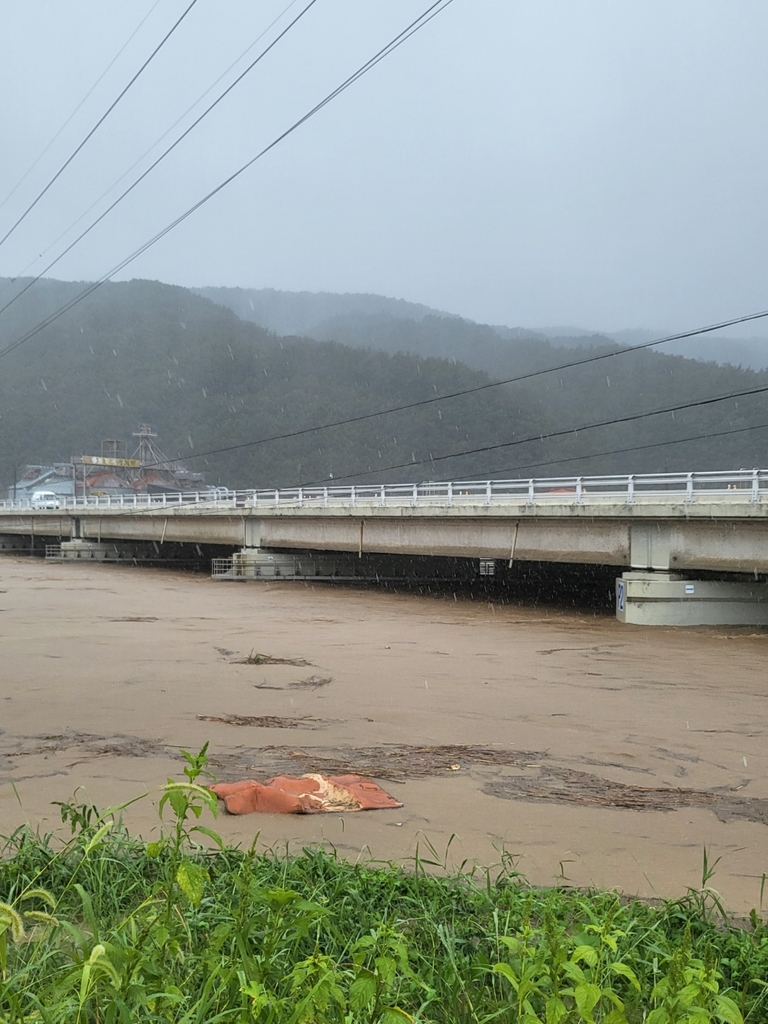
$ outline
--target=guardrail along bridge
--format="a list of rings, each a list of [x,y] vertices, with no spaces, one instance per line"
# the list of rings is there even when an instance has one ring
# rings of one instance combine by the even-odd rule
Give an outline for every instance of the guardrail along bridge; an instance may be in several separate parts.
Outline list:
[[[33,508],[28,500],[0,500],[0,550],[46,544],[51,554],[66,560],[135,558],[143,545],[157,552],[170,543],[228,548],[233,555],[214,567],[215,574],[241,579],[274,576],[354,576],[355,559],[390,556],[471,560],[489,575],[499,562],[533,561],[609,565],[625,571],[617,581],[617,615],[625,621],[768,623],[768,587],[762,578],[768,571],[768,470],[726,472],[393,484],[60,498],[58,508]],[[720,574],[721,580],[694,578],[704,572]]]

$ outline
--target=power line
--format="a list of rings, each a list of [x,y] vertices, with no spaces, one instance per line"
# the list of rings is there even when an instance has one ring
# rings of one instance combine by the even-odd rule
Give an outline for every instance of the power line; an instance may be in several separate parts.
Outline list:
[[[768,393],[768,385],[744,390],[706,399],[701,399],[659,409],[642,412],[583,425],[538,434],[510,441],[497,443],[426,458],[355,473],[351,473],[334,479],[345,480],[373,475],[398,469],[408,468],[418,465],[431,464],[469,455],[474,455],[514,447],[531,442],[551,440],[555,438],[578,434],[590,430],[633,422],[655,416],[696,408],[708,406],[733,399]],[[311,486],[325,482],[324,480],[304,482],[301,486]]]
[[[465,450],[455,453],[378,469],[374,471],[349,474],[335,479],[349,479],[360,476],[439,461],[535,441],[541,441],[599,427],[612,425],[670,412],[674,412],[746,396],[768,392],[767,386],[657,410],[649,411],[585,426],[565,429],[547,434],[538,434],[522,439],[482,448]],[[246,448],[293,438],[337,426],[352,424],[391,412],[409,409],[443,400],[440,398],[430,399],[397,408],[359,416],[325,425],[306,428],[192,454],[182,458],[165,460],[170,463],[183,462],[199,458],[228,453]],[[636,446],[600,454],[609,455],[678,443],[673,440],[640,446]],[[683,440],[698,440],[760,428],[745,427],[729,431],[709,433]],[[518,468],[552,465],[594,457],[589,455],[555,460],[548,463],[532,463]],[[310,486],[319,481],[313,481],[303,486]]]
[[[196,203],[100,278],[66,303],[40,323],[0,351],[0,357],[7,355],[51,324],[122,270],[162,238],[173,230],[285,139],[384,59],[451,4],[454,0],[435,0],[425,11],[355,72],[309,111],[258,153]]]
[[[75,227],[118,185],[143,161],[145,157],[183,121],[186,117],[226,76],[285,15],[299,0],[291,0],[287,5],[248,46],[208,87],[120,176],[82,213],[52,242],[37,256],[32,259],[11,281],[22,276]],[[161,1],[156,0],[155,6]]]
[[[191,0],[191,2],[153,51],[95,124],[90,130],[63,164],[12,226],[0,240],[1,247],[5,242],[44,196],[114,109],[165,44],[197,2],[197,0]]]
[[[634,446],[581,456],[576,456],[547,462],[533,463],[516,467],[505,472],[517,472],[521,469],[545,467],[551,465],[558,465],[590,458],[596,458],[694,441],[731,435],[754,430],[768,429],[768,423],[713,432],[643,445]],[[157,507],[150,504],[143,509],[131,508],[115,514],[134,517],[140,514],[157,513]],[[159,465],[165,465],[184,460],[180,459],[167,459],[162,463],[145,463],[143,468],[152,468]],[[479,479],[485,479],[487,474],[478,474]],[[349,479],[349,477],[341,477],[336,479]],[[312,486],[312,484],[304,484],[303,486]]]
[[[0,209],[2,209],[23,183],[56,141],[98,86],[159,4],[161,0],[156,1],[144,16],[134,30],[80,101],[28,169],[22,176],[17,183],[0,203]]]
[[[51,262],[11,298],[4,306],[0,307],[0,315],[4,312],[32,287],[83,239],[151,173],[200,123],[256,66],[315,4],[318,0],[309,0],[308,4],[268,46],[258,56],[199,116],[160,156],[73,241]]]
[[[34,329],[0,352],[0,356],[5,355],[53,322],[174,228],[353,83],[444,9],[453,0],[437,0],[424,13],[335,90],[284,133],[196,204],[146,243],[110,272],[62,307]],[[652,347],[670,341],[694,336],[768,316],[767,311],[740,317],[621,349],[595,355],[501,381],[491,382],[447,395],[439,396],[397,407],[284,434],[196,454],[192,458],[226,452],[373,418],[485,390],[489,388],[532,378],[547,373],[590,363],[625,353]],[[381,472],[513,446],[535,440],[542,440],[584,430],[626,422],[646,417],[764,392],[767,388],[758,388],[682,405],[555,432],[530,438],[410,462],[377,470]],[[370,475],[366,471],[341,478]]]
[[[711,439],[764,429],[768,429],[768,423],[764,423],[718,431],[638,445],[558,459],[541,462],[535,462],[516,466],[508,470],[494,470],[493,472],[515,473],[525,469],[536,469],[616,455],[703,440]],[[478,477],[483,478],[486,474],[479,473]]]
[[[186,457],[188,459],[226,453],[315,433],[320,431],[359,423],[380,417],[406,411],[473,394],[501,386],[516,383],[554,372],[633,352],[679,339],[691,337],[762,317],[768,316],[766,311],[699,328],[632,346],[594,355],[519,375],[428,398],[346,418],[232,445],[222,448],[200,452]],[[0,351],[1,357],[5,351]]]

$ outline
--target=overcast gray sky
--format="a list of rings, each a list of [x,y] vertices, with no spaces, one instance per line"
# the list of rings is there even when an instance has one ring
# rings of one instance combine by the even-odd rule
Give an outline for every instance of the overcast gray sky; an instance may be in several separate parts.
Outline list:
[[[376,292],[434,305],[481,321],[527,326],[565,324],[607,330],[629,327],[686,328],[767,307],[766,113],[768,2],[753,0],[455,0],[443,14],[126,271],[123,277],[150,277],[181,284]],[[55,277],[92,279],[103,273],[268,143],[427,6],[427,0],[318,0],[300,24],[134,194],[50,273]],[[3,96],[0,201],[9,193],[149,10],[149,17],[81,110],[0,212],[0,238],[89,129],[187,5],[190,0],[0,0],[0,78]],[[287,5],[288,0],[201,0],[131,91],[33,212],[0,250],[0,275],[16,275],[46,248],[154,142]],[[296,0],[280,26],[305,4]],[[46,262],[66,243],[50,248]]]

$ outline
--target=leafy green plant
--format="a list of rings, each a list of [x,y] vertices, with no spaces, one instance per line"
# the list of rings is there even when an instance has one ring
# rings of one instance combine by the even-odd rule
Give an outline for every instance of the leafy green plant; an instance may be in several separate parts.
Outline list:
[[[362,1024],[742,1024],[760,1024],[768,1018],[768,930],[755,910],[749,930],[734,926],[700,900],[687,898],[656,907],[603,892],[531,888],[510,859],[477,874],[467,864],[451,875],[445,857],[425,841],[410,873],[392,865],[352,865],[319,848],[299,853],[228,848],[203,820],[216,805],[201,781],[208,777],[206,746],[196,754],[184,753],[184,779],[164,785],[160,798],[161,836],[150,845],[131,838],[112,814],[75,801],[62,818],[73,834],[65,843],[21,829],[8,838],[0,865],[0,1018],[2,1024]],[[706,859],[702,889],[708,887],[715,864]]]
[[[713,1024],[717,1021],[726,1024],[743,1024],[743,1017],[734,999],[720,992],[721,972],[717,970],[709,948],[703,959],[692,956],[690,929],[687,929],[684,939],[669,958],[664,976],[654,986],[651,997],[655,1005],[647,1018],[647,1024]]]
[[[210,790],[198,784],[199,777],[214,778],[206,768],[208,743],[196,755],[184,750],[180,751],[186,762],[184,769],[185,782],[178,782],[168,778],[157,810],[162,822],[165,806],[171,807],[175,818],[172,832],[147,846],[147,856],[158,857],[164,852],[168,854],[168,869],[166,879],[166,924],[170,918],[179,890],[196,908],[201,903],[208,875],[207,871],[198,861],[185,855],[185,849],[198,833],[210,839],[222,850],[223,844],[218,833],[198,822],[203,812],[207,808],[215,818],[218,813],[218,800]]]
[[[627,1024],[624,999],[627,989],[642,990],[635,971],[620,957],[619,944],[628,934],[614,925],[615,908],[611,908],[601,924],[587,924],[582,935],[571,935],[548,914],[545,927],[533,927],[527,918],[517,936],[499,936],[499,942],[509,950],[510,960],[495,964],[493,969],[509,982],[514,992],[516,1020],[529,1024],[536,1022],[559,1024],[563,1020],[593,1024],[598,1020],[607,1024]]]

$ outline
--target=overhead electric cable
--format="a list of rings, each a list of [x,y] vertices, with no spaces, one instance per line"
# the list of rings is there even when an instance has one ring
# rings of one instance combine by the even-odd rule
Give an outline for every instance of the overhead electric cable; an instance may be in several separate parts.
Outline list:
[[[766,311],[695,329],[636,345],[618,349],[551,367],[529,372],[525,374],[486,383],[469,388],[362,414],[228,446],[224,448],[200,452],[186,458],[195,458],[224,453],[297,437],[333,428],[355,424],[387,415],[411,410],[488,390],[492,388],[520,382],[549,373],[591,363],[602,359],[629,353],[676,340],[695,336],[751,320],[768,316]],[[4,351],[0,350],[1,357]]]
[[[111,113],[165,44],[198,1],[192,0],[160,42],[107,109],[49,181],[0,240],[1,247],[44,196]]]
[[[124,178],[128,176],[160,142],[170,134],[173,130],[219,83],[287,13],[299,0],[291,0],[287,5],[248,46],[208,87],[144,152],[133,164],[129,167],[84,211],[55,239],[44,249],[42,253],[35,257],[17,274],[17,278],[22,276],[41,258],[62,239],[102,201]],[[155,6],[161,1],[156,0]]]
[[[705,434],[618,449],[588,455],[571,457],[547,462],[531,463],[505,471],[494,470],[493,473],[508,472],[517,472],[521,469],[543,467],[562,464],[569,462],[608,456],[704,439],[715,438],[746,432],[753,430],[768,429],[768,423],[754,425],[721,431],[709,432]],[[150,504],[144,508],[126,508],[122,514],[133,517],[138,514],[153,513],[158,512],[156,506]],[[162,463],[145,463],[143,469],[186,461],[186,459],[167,459]],[[489,474],[478,474],[476,478],[484,480],[489,478]],[[333,479],[349,479],[349,477],[341,477]],[[433,482],[447,482],[445,481],[429,481]],[[305,484],[303,486],[313,486]]]
[[[144,16],[134,30],[77,105],[17,183],[0,203],[0,210],[4,207],[56,141],[98,86],[159,4],[161,0],[156,1]]]
[[[129,175],[160,142],[170,134],[173,130],[215,87],[257,44],[285,15],[299,0],[291,0],[288,4],[247,47],[189,107],[156,139],[132,165],[128,168],[82,213],[55,239],[37,256],[32,259],[11,281],[12,282],[21,277],[36,263],[75,227],[125,178]],[[56,260],[35,276],[33,284],[40,280],[55,263],[65,255],[72,246],[70,246]],[[88,232],[86,231],[76,239],[74,244],[78,243]],[[128,193],[121,195],[119,202]],[[162,159],[170,151],[168,150],[163,155]],[[131,188],[138,184],[137,180]],[[154,169],[155,163],[149,170]],[[0,312],[8,307],[3,307]],[[24,293],[19,291],[19,295]]]
[[[51,262],[22,288],[4,305],[0,309],[0,315],[4,312],[32,287],[83,239],[165,159],[200,123],[258,64],[315,4],[318,0],[309,0],[306,6],[259,55],[196,119],[123,193],[119,196],[76,238]]]
[[[505,470],[493,470],[492,473],[516,473],[526,469],[535,469],[561,465],[598,458],[680,444],[717,438],[764,429],[768,429],[768,423],[754,425],[717,431],[712,431],[701,434],[615,449],[581,455],[524,464]],[[478,478],[483,479],[488,475],[480,472]]]
[[[380,468],[372,472],[387,472],[394,469],[424,464],[500,448],[537,441],[543,441],[555,437],[578,433],[583,430],[593,429],[600,426],[607,426],[657,415],[668,412],[672,413],[699,406],[709,405],[730,399],[768,392],[768,386],[765,386],[674,406],[659,410],[653,410],[580,427],[573,427],[546,434],[537,434],[523,439],[506,442],[486,448],[470,449],[443,456],[413,461],[399,465]],[[439,398],[432,398],[395,409],[386,410],[354,417],[328,424],[311,427],[269,436],[255,440],[189,454],[183,458],[166,460],[171,463],[188,461],[199,458],[222,454],[318,432],[323,429],[355,423],[404,409],[411,409],[442,400]],[[345,479],[370,474],[361,472],[346,475],[337,479]],[[701,437],[719,436],[716,432]],[[552,464],[569,460],[554,460]],[[301,486],[312,486],[316,481]],[[531,463],[534,467],[542,463]]]
[[[163,237],[184,221],[265,155],[390,54],[451,4],[454,0],[436,0],[423,13],[319,103],[252,158],[186,211],[100,278],[66,303],[40,323],[0,351],[0,357],[5,356],[33,337],[71,309],[127,266]]]
[[[658,409],[645,411],[583,425],[533,435],[526,437],[446,454],[420,459],[370,470],[347,474],[342,477],[332,478],[344,480],[373,475],[414,466],[434,463],[466,456],[515,447],[532,442],[541,442],[604,427],[619,425],[669,413],[708,406],[733,399],[768,393],[768,385],[760,387],[748,389],[719,396],[691,401]],[[327,479],[316,481],[310,481],[299,486],[312,486],[326,483]]]
[[[439,0],[418,19],[394,40],[307,114],[239,170],[175,221],[101,279],[72,300],[41,324],[1,352],[0,356],[10,351],[47,326],[65,312],[80,301],[171,230],[263,155],[351,84],[426,23],[452,1],[441,4]],[[579,360],[574,360],[556,367],[547,368],[504,381],[492,382],[446,396],[438,396],[408,405],[351,418],[331,424],[317,426],[272,437],[197,454],[189,457],[202,457],[206,455],[215,454],[317,431],[317,430],[372,418],[393,412],[416,407],[483,390],[502,384],[526,379],[559,369],[564,369],[593,362],[627,352],[651,347],[669,341],[693,336],[767,316],[768,312],[747,315],[706,327],[689,331],[633,346],[595,355]],[[509,447],[532,440],[539,440],[620,422],[625,422],[680,409],[692,407],[763,392],[768,388],[764,388],[735,393],[717,398],[690,403],[664,410],[657,410],[619,419],[553,433],[482,448],[465,451],[380,469],[375,472],[382,472],[397,468],[405,468],[413,465],[438,461],[505,447]],[[347,476],[341,479],[371,474],[362,472]],[[425,16],[435,8],[439,8],[427,18]]]

